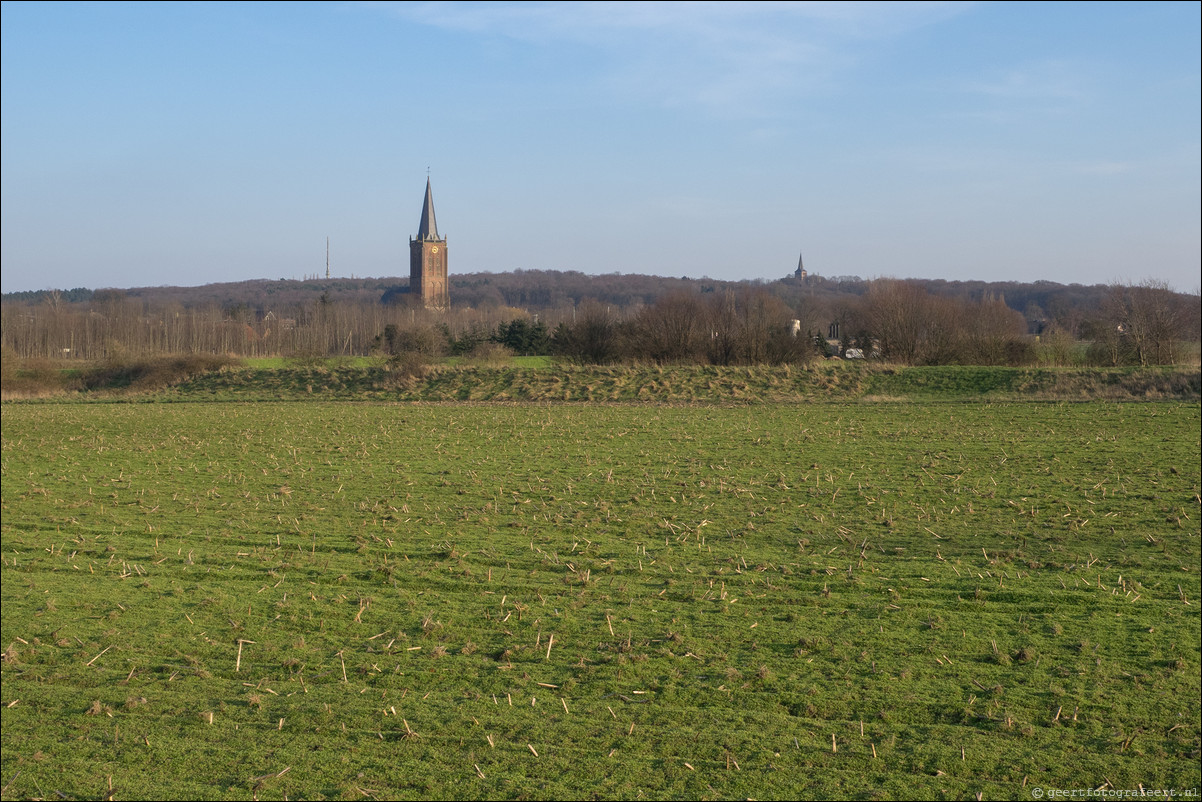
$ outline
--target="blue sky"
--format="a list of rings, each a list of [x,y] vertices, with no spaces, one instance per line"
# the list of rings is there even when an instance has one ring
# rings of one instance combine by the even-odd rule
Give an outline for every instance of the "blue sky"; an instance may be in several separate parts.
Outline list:
[[[771,280],[793,272],[800,252],[817,274],[1086,283],[1155,280],[1191,293],[1200,285],[1200,26],[1200,3],[232,3],[3,3],[1,33],[2,289],[187,285],[324,273],[327,236],[333,276],[405,276],[428,171],[453,273],[540,269]]]

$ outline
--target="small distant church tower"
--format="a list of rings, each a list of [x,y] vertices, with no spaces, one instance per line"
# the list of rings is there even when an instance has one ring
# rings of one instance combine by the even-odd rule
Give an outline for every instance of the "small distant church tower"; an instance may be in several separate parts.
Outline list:
[[[801,279],[806,279],[808,275],[803,263],[803,256],[799,254],[799,258],[798,265],[794,274],[795,277]]]
[[[425,308],[439,311],[449,309],[447,254],[445,237],[440,240],[437,229],[430,182],[428,177],[425,196],[417,236],[410,238],[410,295]]]

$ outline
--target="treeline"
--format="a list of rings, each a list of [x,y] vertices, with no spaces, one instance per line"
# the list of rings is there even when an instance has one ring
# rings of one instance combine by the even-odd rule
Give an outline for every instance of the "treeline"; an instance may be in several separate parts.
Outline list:
[[[392,354],[461,355],[491,346],[520,354],[554,354],[579,363],[633,362],[734,364],[789,363],[825,356],[878,358],[905,364],[1160,364],[1196,360],[1201,327],[1198,295],[1178,294],[1159,284],[1094,286],[881,279],[793,277],[772,282],[722,282],[708,279],[520,271],[504,274],[471,274],[452,277],[452,311],[438,314],[411,306],[406,286],[393,279],[337,279],[304,281],[257,281],[192,288],[157,288],[5,294],[0,312],[0,338],[6,353],[24,359],[105,359],[162,354],[207,353],[240,357]]]
[[[638,363],[740,365],[801,363],[818,357],[875,358],[907,365],[967,364],[1020,366],[1038,364],[1065,365],[1171,364],[1197,358],[1197,321],[1190,322],[1191,306],[1169,290],[1149,285],[1111,288],[1102,316],[1083,321],[1079,327],[1093,336],[1081,343],[1076,334],[1050,323],[1040,335],[1030,335],[1025,317],[996,296],[967,300],[931,294],[918,283],[898,280],[874,281],[864,295],[848,298],[828,308],[790,304],[760,287],[713,293],[675,291],[624,314],[614,306],[588,300],[552,329],[538,318],[519,317],[490,328],[476,324],[457,334],[444,322],[387,326],[375,347],[391,355],[482,355],[495,345],[520,355],[551,354],[582,364]]]
[[[788,278],[771,281],[730,282],[711,279],[625,274],[588,275],[575,271],[519,270],[506,273],[451,274],[452,303],[459,308],[513,307],[544,316],[592,301],[626,310],[652,304],[656,299],[675,292],[688,291],[703,294],[760,287],[792,306],[828,307],[842,299],[863,297],[874,282],[856,276]],[[140,300],[150,308],[252,310],[261,316],[270,311],[309,306],[323,298],[328,302],[358,304],[405,303],[408,282],[394,278],[335,278],[303,280],[253,280],[188,287],[147,287],[127,289],[84,289],[5,293],[2,302],[52,306],[110,302],[114,297]],[[907,279],[930,295],[972,301],[988,296],[1001,297],[1012,308],[1024,315],[1030,332],[1038,335],[1049,322],[1074,331],[1079,322],[1092,316],[1104,305],[1112,288],[1107,285],[1065,285],[1048,281],[1028,283]]]
[[[506,355],[554,355],[578,364],[639,363],[741,365],[802,363],[828,354],[828,343],[815,331],[803,331],[789,306],[763,290],[756,289],[703,295],[685,291],[675,292],[624,316],[615,306],[588,300],[552,328],[539,318],[519,317],[491,327],[475,324],[456,334],[446,323],[425,321],[409,325],[389,324],[375,345],[379,350],[395,357],[488,356],[503,348]]]
[[[1200,335],[1200,311],[1197,296],[1184,296],[1154,282],[1108,287],[1096,310],[1067,309],[1057,318],[1041,319],[1034,333],[1030,321],[999,297],[988,294],[974,301],[933,294],[916,281],[878,280],[859,298],[834,305],[832,319],[844,346],[850,342],[894,362],[913,365],[926,364],[1028,365],[1038,362],[1057,365],[1089,364],[1114,366],[1126,364],[1173,364],[1186,359],[1197,360]]]

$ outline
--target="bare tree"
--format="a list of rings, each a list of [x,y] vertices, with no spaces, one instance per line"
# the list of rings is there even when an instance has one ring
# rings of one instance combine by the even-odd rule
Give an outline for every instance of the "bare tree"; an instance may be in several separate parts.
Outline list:
[[[1104,327],[1106,334],[1114,334],[1107,338],[1105,343],[1113,364],[1130,360],[1141,365],[1156,364],[1172,364],[1175,360],[1175,344],[1187,327],[1187,318],[1176,296],[1164,282],[1147,280],[1137,285],[1112,285],[1104,310],[1109,325]]]
[[[970,362],[972,358],[965,343],[967,330],[970,325],[964,304],[960,299],[951,297],[927,295],[915,311],[921,315],[920,325],[919,361],[924,364],[959,364]]]
[[[642,309],[635,317],[627,331],[632,355],[639,356],[661,363],[676,363],[695,362],[701,352],[705,333],[705,317],[702,305],[696,294],[684,292],[674,292],[656,301],[654,305]]]
[[[869,327],[879,339],[881,355],[886,359],[907,364],[916,364],[922,355],[928,294],[914,283],[893,279],[880,279],[872,282],[865,299],[866,313]]]
[[[770,361],[770,345],[773,339],[786,333],[791,317],[791,313],[784,303],[761,289],[755,289],[743,294],[740,300],[739,308],[741,325],[739,342],[742,361],[749,364],[760,364]]]
[[[1014,363],[1023,351],[1022,347],[1026,342],[1027,323],[1023,314],[1007,306],[1003,297],[987,294],[982,300],[967,307],[964,323],[968,355],[974,364],[1001,365]]]
[[[1140,284],[1130,288],[1130,296],[1128,322],[1140,364],[1172,364],[1175,360],[1175,344],[1184,327],[1180,306],[1175,301],[1174,294],[1164,282],[1146,280]]]
[[[738,357],[739,332],[740,324],[733,291],[728,289],[719,294],[715,294],[710,300],[707,319],[709,331],[706,353],[711,363],[719,365],[733,365]]]
[[[1053,366],[1070,366],[1078,363],[1079,359],[1077,355],[1076,340],[1072,334],[1053,323],[1038,337],[1039,342],[1038,357],[1041,363]]]
[[[619,321],[610,307],[596,302],[588,302],[579,309],[576,320],[560,324],[553,336],[553,348],[555,352],[581,364],[604,364],[614,361],[618,355]]]

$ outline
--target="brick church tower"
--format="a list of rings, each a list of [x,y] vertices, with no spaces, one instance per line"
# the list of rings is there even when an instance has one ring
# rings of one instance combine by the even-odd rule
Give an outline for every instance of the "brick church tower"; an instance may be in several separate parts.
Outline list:
[[[428,179],[417,237],[410,237],[410,293],[414,301],[431,310],[449,310],[448,280],[446,240],[438,235],[430,183]]]

